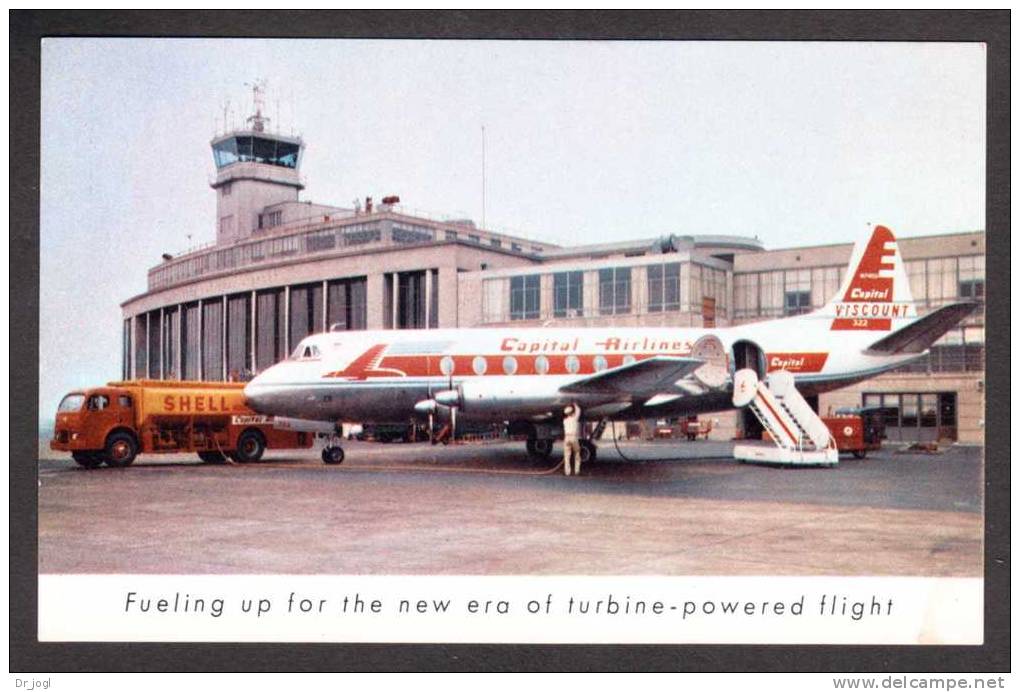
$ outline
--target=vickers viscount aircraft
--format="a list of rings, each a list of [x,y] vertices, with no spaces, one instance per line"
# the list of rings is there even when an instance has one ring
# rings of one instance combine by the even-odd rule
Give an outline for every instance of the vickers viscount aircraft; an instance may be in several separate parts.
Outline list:
[[[833,446],[799,395],[817,394],[870,378],[921,357],[932,344],[973,310],[974,303],[952,303],[917,318],[903,262],[892,232],[878,225],[867,240],[857,244],[842,285],[833,299],[813,313],[722,328],[655,327],[541,328],[485,328],[327,332],[303,338],[289,358],[258,375],[244,390],[250,406],[261,413],[313,421],[406,422],[413,416],[472,421],[507,422],[511,431],[527,435],[527,451],[534,456],[547,456],[560,429],[565,404],[579,404],[585,420],[603,422],[676,417],[750,405],[778,444],[804,449],[806,443],[820,449]],[[340,463],[344,453],[334,441],[322,453],[326,463]],[[582,442],[582,456],[595,457],[594,435]]]

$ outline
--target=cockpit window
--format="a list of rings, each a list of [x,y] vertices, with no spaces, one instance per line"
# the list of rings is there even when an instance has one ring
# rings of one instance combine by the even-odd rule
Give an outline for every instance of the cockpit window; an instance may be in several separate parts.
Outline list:
[[[317,359],[321,357],[320,349],[315,344],[299,344],[298,346],[291,355],[291,359],[296,360],[304,360]]]

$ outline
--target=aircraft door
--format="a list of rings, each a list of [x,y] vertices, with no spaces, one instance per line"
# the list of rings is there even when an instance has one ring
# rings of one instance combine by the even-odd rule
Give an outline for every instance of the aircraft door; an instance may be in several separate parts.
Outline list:
[[[766,377],[766,361],[765,354],[759,345],[753,342],[741,339],[733,344],[733,372],[746,368],[754,370],[760,380]],[[744,439],[760,439],[763,431],[762,425],[748,406],[738,411],[738,429],[742,431]]]
[[[764,379],[766,372],[766,360],[765,355],[761,348],[756,343],[745,340],[741,340],[733,343],[733,368],[734,372],[738,370],[748,368],[754,370],[759,379]]]

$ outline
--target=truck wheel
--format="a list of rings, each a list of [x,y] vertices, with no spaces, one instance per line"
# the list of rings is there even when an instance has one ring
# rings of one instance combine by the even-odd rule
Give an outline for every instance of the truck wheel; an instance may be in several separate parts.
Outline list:
[[[325,464],[334,465],[342,463],[345,457],[343,449],[337,445],[333,447],[327,447],[323,449],[321,454],[322,460]]]
[[[78,451],[72,453],[72,457],[77,464],[88,469],[95,469],[102,465],[102,458],[94,452],[76,452]]]
[[[260,461],[267,445],[259,432],[253,430],[246,430],[239,436],[235,453],[235,459],[241,463],[248,463]]]
[[[134,460],[138,452],[138,446],[133,436],[125,432],[117,432],[112,434],[108,437],[105,449],[105,456],[104,460],[107,465],[111,467],[120,468],[129,466]]]
[[[221,452],[215,451],[202,451],[197,453],[202,462],[209,464],[221,464],[226,461],[226,457]]]
[[[867,450],[854,450],[852,453],[855,458],[860,459],[864,459],[867,454]]]

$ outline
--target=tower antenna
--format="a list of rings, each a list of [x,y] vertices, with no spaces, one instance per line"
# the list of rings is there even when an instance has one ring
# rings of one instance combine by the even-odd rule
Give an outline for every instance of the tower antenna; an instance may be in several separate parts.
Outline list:
[[[230,110],[230,100],[228,96],[224,101],[223,108],[223,133],[225,133],[229,130],[228,121]]]
[[[254,115],[247,117],[246,122],[252,123],[252,130],[259,132],[265,131],[265,125],[271,120],[263,115],[265,90],[267,83],[267,79],[261,78],[249,83],[244,84],[252,88],[253,98]]]

